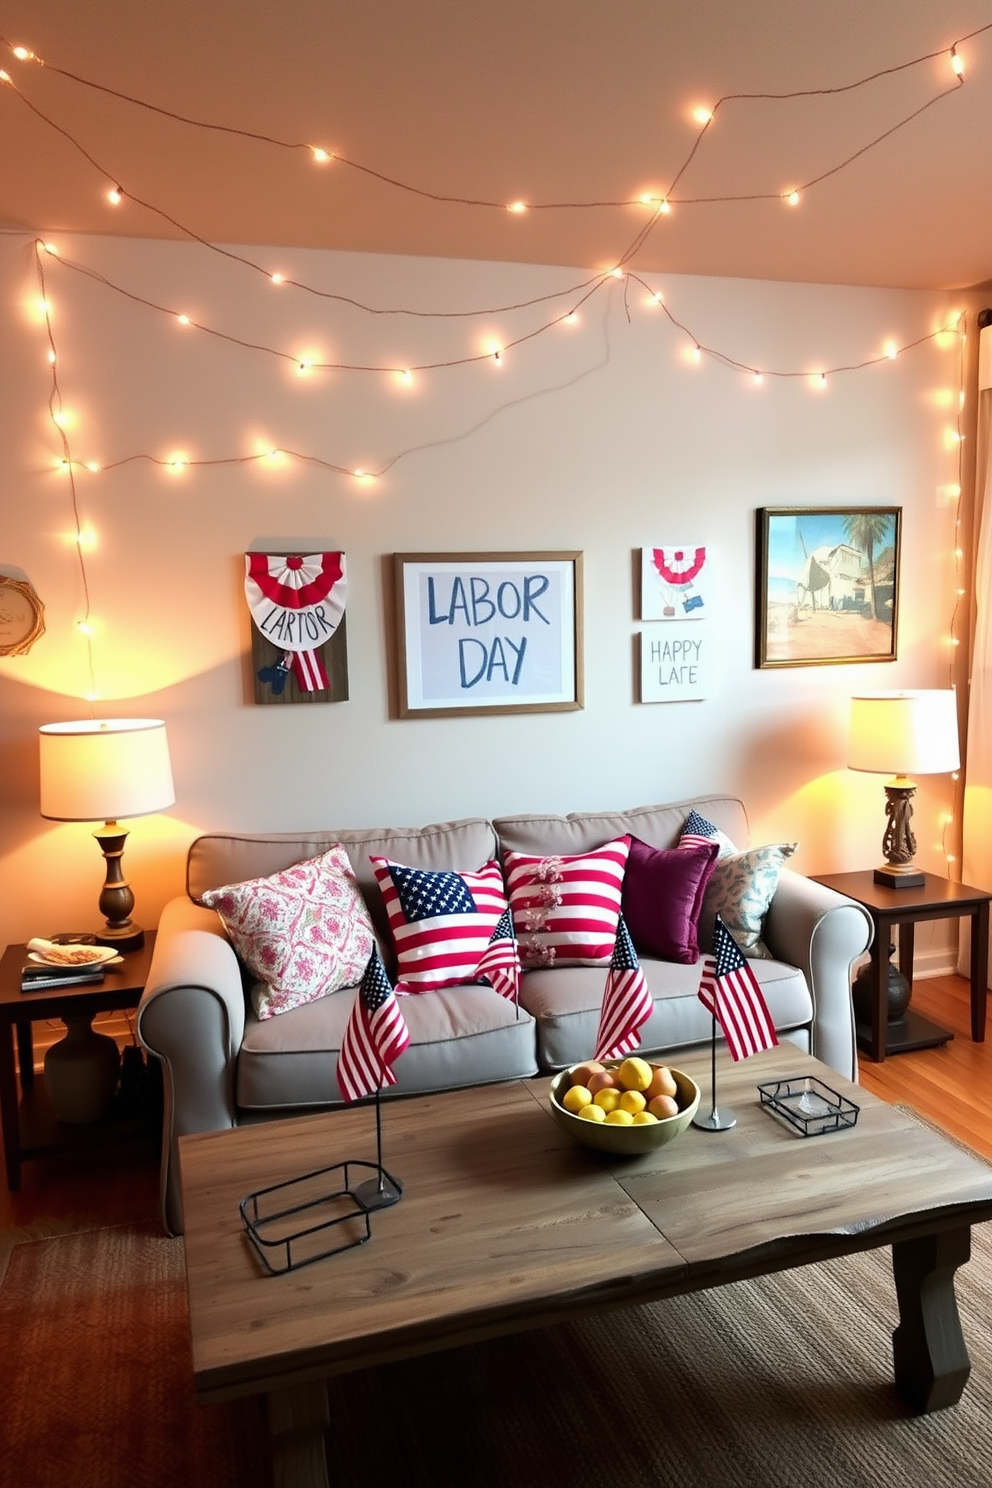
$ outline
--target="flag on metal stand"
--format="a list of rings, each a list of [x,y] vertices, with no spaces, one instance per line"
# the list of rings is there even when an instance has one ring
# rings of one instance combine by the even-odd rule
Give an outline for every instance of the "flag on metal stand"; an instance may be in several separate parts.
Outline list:
[[[695,1117],[693,1124],[705,1130],[724,1130],[736,1124],[736,1116],[730,1110],[718,1111],[716,1096],[716,1027],[719,1022],[732,1057],[736,1061],[776,1045],[778,1041],[770,1014],[752,969],[729,931],[717,914],[713,937],[713,953],[704,960],[698,996],[712,1014],[712,1110],[708,1117]]]
[[[595,1053],[596,1060],[618,1058],[629,1053],[640,1045],[639,1027],[650,1017],[653,1010],[653,1001],[623,916],[619,916],[615,944],[605,987]]]
[[[401,1187],[385,1173],[382,1162],[381,1115],[381,1091],[383,1084],[396,1084],[392,1065],[409,1045],[410,1034],[378,951],[374,946],[347,1025],[337,1063],[337,1080],[344,1099],[349,1102],[375,1092],[376,1102],[377,1177],[358,1187],[354,1192],[367,1210],[396,1202],[402,1192]]]
[[[519,1018],[519,996],[521,969],[518,947],[511,914],[508,908],[500,917],[476,969],[476,978],[486,978],[497,993],[507,999],[513,1001]]]

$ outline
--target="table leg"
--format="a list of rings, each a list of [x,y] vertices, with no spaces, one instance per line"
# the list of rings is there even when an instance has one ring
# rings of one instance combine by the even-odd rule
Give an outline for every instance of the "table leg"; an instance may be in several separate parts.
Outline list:
[[[891,926],[887,918],[877,915],[873,916],[875,931],[870,953],[872,973],[870,1034],[868,1052],[874,1062],[883,1062],[886,1055],[887,1004],[889,954]]]
[[[913,974],[915,951],[915,925],[911,922],[905,922],[899,926],[899,970],[906,980],[911,995],[913,983]]]
[[[329,1488],[326,1459],[325,1434],[330,1422],[326,1382],[316,1381],[268,1392],[268,1417],[271,1443],[273,1488]]]
[[[33,1088],[35,1075],[34,1064],[33,1027],[30,1021],[18,1021],[15,1025],[16,1030],[18,1057],[18,1062],[21,1090],[26,1091]]]
[[[972,916],[970,962],[971,1000],[971,1031],[973,1041],[984,1042],[988,991],[989,905],[987,901],[978,906]]]
[[[3,1131],[3,1141],[8,1191],[13,1192],[20,1188],[20,1146],[19,1105],[14,1062],[14,1034],[12,1026],[8,1023],[0,1028],[0,1119]]]
[[[960,1325],[953,1281],[955,1270],[970,1258],[970,1226],[896,1243],[892,1247],[893,1269],[901,1321],[892,1335],[896,1389],[915,1413],[927,1413],[954,1405],[960,1398],[971,1370]]]

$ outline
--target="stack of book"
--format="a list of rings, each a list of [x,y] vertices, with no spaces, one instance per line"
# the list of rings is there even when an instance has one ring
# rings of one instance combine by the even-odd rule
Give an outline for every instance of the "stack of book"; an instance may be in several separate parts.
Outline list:
[[[21,985],[22,992],[27,992],[102,982],[104,978],[104,969],[102,965],[60,965],[25,962],[22,968]]]

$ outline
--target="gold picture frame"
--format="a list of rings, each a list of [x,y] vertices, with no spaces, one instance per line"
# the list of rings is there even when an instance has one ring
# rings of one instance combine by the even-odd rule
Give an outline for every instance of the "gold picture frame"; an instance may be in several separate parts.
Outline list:
[[[757,577],[755,627],[755,667],[768,668],[895,661],[897,645],[901,508],[888,506],[760,508],[757,512]]]
[[[45,631],[44,614],[44,605],[31,583],[0,573],[0,656],[5,657],[26,654]]]

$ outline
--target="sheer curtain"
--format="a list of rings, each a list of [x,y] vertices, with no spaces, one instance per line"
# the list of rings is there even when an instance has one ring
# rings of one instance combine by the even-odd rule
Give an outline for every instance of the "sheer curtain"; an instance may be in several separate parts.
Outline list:
[[[971,661],[962,834],[962,879],[966,883],[992,892],[992,323],[980,329],[978,392],[979,398],[975,477],[974,631],[971,640]],[[968,975],[968,937],[963,934],[959,957],[959,971]],[[992,312],[983,312],[979,322],[992,317]]]

